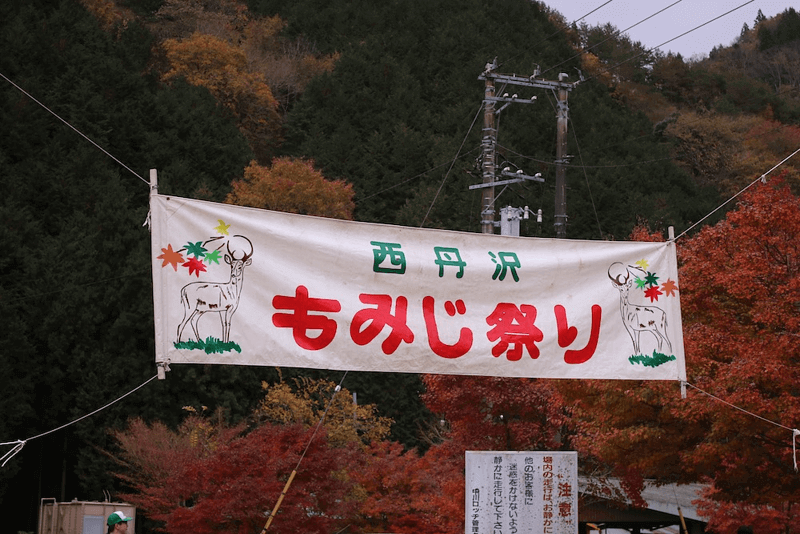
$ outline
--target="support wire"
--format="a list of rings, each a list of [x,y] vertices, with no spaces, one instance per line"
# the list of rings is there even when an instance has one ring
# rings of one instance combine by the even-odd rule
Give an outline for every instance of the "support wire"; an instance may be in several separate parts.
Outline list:
[[[8,461],[21,451],[27,442],[36,439],[43,437],[77,423],[94,415],[132,394],[157,378],[157,374],[143,383],[120,397],[93,411],[69,423],[67,423],[56,428],[23,440],[18,440],[4,443],[0,443],[0,446],[4,446],[13,445],[12,449],[5,454],[0,458],[1,463],[0,467],[4,467]]]
[[[675,238],[675,241],[693,229],[722,208],[758,182],[766,183],[766,176],[797,154],[800,150],[800,148],[774,166],[769,170],[754,180],[752,182],[701,219],[687,229]]]
[[[1,77],[40,106],[58,119],[113,160],[131,173],[145,183],[149,185],[149,182],[118,159],[67,121],[61,117],[42,103],[3,74],[0,72],[0,77]]]

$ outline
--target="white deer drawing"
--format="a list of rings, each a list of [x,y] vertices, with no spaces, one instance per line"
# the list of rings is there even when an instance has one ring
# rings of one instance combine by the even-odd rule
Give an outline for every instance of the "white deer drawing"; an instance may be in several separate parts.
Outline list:
[[[640,355],[640,332],[650,332],[655,336],[658,346],[658,352],[662,351],[663,342],[666,342],[670,352],[672,351],[671,343],[667,335],[667,315],[662,309],[652,306],[633,304],[629,302],[629,291],[634,281],[631,277],[631,270],[640,272],[644,274],[642,270],[632,266],[625,266],[619,262],[615,262],[609,267],[608,274],[613,286],[620,292],[620,310],[623,323],[632,340],[635,353]]]
[[[181,289],[181,299],[184,309],[184,317],[177,330],[177,342],[180,343],[183,332],[187,324],[191,324],[192,330],[197,341],[201,341],[198,329],[198,321],[206,313],[219,313],[222,329],[222,340],[225,344],[230,341],[231,318],[238,308],[243,282],[243,276],[244,268],[252,263],[253,243],[245,236],[235,235],[234,238],[241,238],[248,242],[250,252],[243,252],[241,259],[236,257],[238,250],[231,251],[230,241],[226,244],[227,252],[223,260],[231,266],[230,280],[225,283],[217,283],[201,281],[188,284]]]

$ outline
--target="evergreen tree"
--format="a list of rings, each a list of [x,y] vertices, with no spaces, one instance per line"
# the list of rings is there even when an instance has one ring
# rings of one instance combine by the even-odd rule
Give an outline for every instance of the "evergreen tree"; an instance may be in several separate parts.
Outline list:
[[[479,194],[467,188],[481,179],[474,159],[480,154],[482,83],[477,79],[488,59],[498,56],[502,72],[531,72],[536,64],[553,80],[559,72],[576,73],[577,62],[565,38],[536,4],[507,0],[501,4],[461,3],[457,9],[444,0],[406,5],[403,13],[394,13],[389,5],[367,6],[349,2],[337,3],[340,10],[359,10],[357,18],[370,20],[354,27],[332,15],[331,32],[322,32],[315,21],[326,14],[311,15],[311,3],[295,2],[290,6],[268,1],[250,3],[253,9],[282,10],[291,30],[304,33],[326,46],[344,51],[333,73],[315,79],[288,117],[286,150],[294,155],[313,158],[326,174],[346,178],[355,187],[356,220],[470,231],[480,230]],[[627,111],[598,80],[588,80],[570,93],[569,153],[574,155],[568,175],[568,237],[593,238],[627,235],[640,217],[681,229],[713,207],[713,197],[697,202],[693,184],[669,159],[669,148],[646,136],[653,129],[645,117]],[[520,168],[531,174],[541,172],[546,181],[543,186],[515,185],[499,193],[495,210],[509,203],[543,208],[544,224],[527,223],[522,229],[523,235],[553,236],[555,125],[546,93],[537,105],[510,106],[501,113],[498,138],[500,166]],[[642,56],[625,77],[646,80],[644,65],[655,59]],[[615,33],[613,27],[597,28],[597,38]],[[641,45],[625,41],[631,53],[640,53]],[[592,206],[591,192],[599,192],[601,206]],[[531,50],[531,36],[543,36]],[[603,150],[612,138],[617,144],[610,150]],[[638,138],[638,142],[626,143],[625,138]],[[598,39],[587,29],[587,39]],[[602,59],[613,64],[617,57]]]
[[[759,9],[755,20],[754,23],[754,27],[758,26],[758,25],[766,19],[766,17],[763,13],[761,9]]]
[[[36,437],[0,471],[0,507],[10,530],[34,531],[40,498],[103,500],[103,489],[115,493],[108,462],[97,450],[109,446],[107,428],[118,427],[133,414],[150,419],[155,413],[174,424],[184,403],[226,408],[234,420],[249,412],[258,397],[260,381],[275,372],[265,368],[256,373],[232,369],[183,368],[91,418],[53,433],[46,433],[94,410],[154,376],[149,234],[142,226],[148,211],[147,169],[158,168],[161,192],[221,200],[252,155],[228,112],[218,106],[207,90],[179,83],[163,88],[147,73],[151,37],[134,22],[111,37],[100,29],[94,18],[75,2],[36,2],[27,4],[7,3],[0,8],[3,48],[0,71],[133,170],[124,169],[5,80],[0,87],[0,117],[6,133],[0,141],[0,215],[0,234],[8,246],[0,263],[0,309],[8,320],[1,332],[0,374],[2,383],[0,442]]]

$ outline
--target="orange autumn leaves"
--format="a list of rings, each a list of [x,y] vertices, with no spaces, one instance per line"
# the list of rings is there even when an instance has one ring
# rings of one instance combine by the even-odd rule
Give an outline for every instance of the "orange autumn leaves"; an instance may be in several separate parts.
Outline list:
[[[351,220],[355,205],[353,201],[354,192],[351,185],[339,180],[326,180],[321,172],[315,169],[311,161],[286,158],[276,158],[268,169],[253,161],[245,170],[243,179],[233,183],[231,192],[226,199],[227,203],[295,213]]]
[[[234,0],[223,0],[201,4],[180,0],[168,0],[156,14],[156,32],[170,36],[160,43],[167,64],[161,79],[168,82],[181,78],[190,84],[208,89],[220,105],[231,112],[256,157],[245,170],[243,180],[235,181],[228,202],[242,205],[321,216],[350,219],[354,208],[352,187],[342,181],[328,180],[308,161],[283,158],[272,161],[283,140],[283,115],[315,75],[333,70],[338,54],[318,55],[312,45],[301,40],[291,41],[280,35],[286,24],[279,16],[258,18],[251,15],[245,5]],[[175,20],[189,21],[182,25],[176,24]]]

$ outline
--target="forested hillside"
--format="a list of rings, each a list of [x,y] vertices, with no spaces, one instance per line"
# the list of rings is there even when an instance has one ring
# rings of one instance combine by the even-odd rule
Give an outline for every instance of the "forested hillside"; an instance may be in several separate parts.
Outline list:
[[[546,4],[521,0],[410,0],[403,2],[295,0],[115,0],[38,1],[0,5],[0,121],[6,134],[0,139],[0,231],[7,246],[0,262],[0,310],[7,324],[0,334],[0,442],[35,437],[0,470],[0,506],[11,530],[33,531],[39,498],[102,500],[104,489],[116,496],[124,486],[114,477],[116,442],[110,437],[135,416],[176,430],[188,408],[220,410],[231,424],[248,421],[264,396],[261,385],[302,376],[339,380],[340,374],[292,369],[174,366],[165,381],[154,381],[122,402],[71,427],[49,434],[153,377],[153,315],[147,219],[149,169],[157,169],[161,193],[240,203],[256,188],[304,175],[314,184],[292,201],[262,207],[374,222],[479,232],[480,196],[468,186],[481,181],[477,160],[480,153],[483,83],[477,78],[495,57],[501,72],[555,79],[561,71],[579,83],[569,96],[568,238],[626,240],[638,223],[664,234],[668,225],[683,231],[796,149],[800,140],[800,46],[797,13],[790,9],[774,19],[757,18],[733,47],[712,49],[707,59],[693,62],[645,49],[610,26],[572,25]],[[553,96],[541,91],[536,104],[507,107],[499,116],[499,164],[542,175],[546,182],[498,189],[498,204],[542,209],[544,222],[525,221],[522,236],[552,237],[556,126]],[[427,406],[444,406],[441,398],[423,403],[421,377],[363,373],[348,375],[347,387],[394,421],[390,438],[420,452],[441,441]],[[800,167],[790,160],[783,170],[786,181],[796,194],[800,188]],[[557,395],[548,384],[535,395],[542,407]],[[108,152],[115,161],[45,109],[43,105]],[[321,213],[334,197],[344,209]],[[555,443],[551,438],[519,444]],[[387,458],[401,454],[387,445]]]
[[[467,186],[480,181],[476,165],[480,143],[482,84],[478,79],[486,63],[498,58],[499,72],[531,75],[535,66],[561,65],[544,76],[554,80],[564,71],[576,82],[581,64],[569,42],[571,31],[561,31],[549,8],[538,3],[424,2],[373,5],[368,2],[323,3],[251,1],[251,10],[268,15],[279,14],[288,20],[287,33],[311,37],[322,50],[341,52],[336,69],[315,79],[288,115],[286,149],[293,154],[313,157],[327,174],[346,177],[356,188],[356,216],[364,220],[478,231],[480,218],[479,196]],[[714,203],[713,193],[695,194],[696,186],[669,159],[669,145],[650,135],[653,125],[643,114],[629,111],[594,79],[570,93],[569,153],[573,155],[569,177],[569,236],[583,238],[624,238],[638,218],[647,218],[657,225],[683,227]],[[537,105],[511,106],[501,114],[498,138],[502,163],[532,173],[541,172],[546,182],[541,186],[513,186],[499,197],[497,204],[543,208],[545,222],[522,229],[525,235],[553,236],[553,188],[556,126],[552,96],[543,91]]]
[[[148,168],[158,168],[164,189],[188,196],[203,195],[221,200],[252,154],[235,123],[206,90],[179,81],[166,87],[147,71],[153,37],[138,23],[111,37],[83,7],[73,2],[55,3],[4,3],[0,10],[3,45],[0,72],[133,169],[137,176],[121,167],[6,81],[0,87],[0,119],[4,133],[0,147],[0,203],[2,239],[9,245],[0,262],[0,307],[6,320],[1,332],[3,350],[0,359],[0,435],[3,442],[37,436],[94,410],[153,376],[151,275],[149,271],[149,235],[146,229],[148,186],[139,179],[148,176]],[[216,372],[201,368],[177,369],[168,382],[155,383],[96,417],[32,441],[0,470],[0,500],[9,531],[34,531],[39,497],[102,499],[104,490],[113,490],[115,483],[99,450],[108,443],[107,429],[121,424],[132,414],[178,423],[181,405],[210,404],[238,412],[247,401],[233,391],[259,389],[259,376],[230,368]]]

